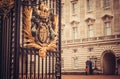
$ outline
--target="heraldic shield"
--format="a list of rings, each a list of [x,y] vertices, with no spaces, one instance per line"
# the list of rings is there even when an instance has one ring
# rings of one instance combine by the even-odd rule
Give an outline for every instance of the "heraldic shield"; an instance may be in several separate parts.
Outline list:
[[[33,6],[35,7],[25,6],[23,9],[24,13],[23,14],[24,18],[23,20],[24,34],[25,38],[24,39],[24,45],[25,47],[34,48],[39,50],[39,57],[40,55],[43,59],[46,55],[46,52],[49,51],[55,51],[57,50],[58,34],[57,35],[58,31],[58,15],[56,15],[52,14],[47,6],[44,2],[41,2],[39,6],[40,7],[37,7]]]

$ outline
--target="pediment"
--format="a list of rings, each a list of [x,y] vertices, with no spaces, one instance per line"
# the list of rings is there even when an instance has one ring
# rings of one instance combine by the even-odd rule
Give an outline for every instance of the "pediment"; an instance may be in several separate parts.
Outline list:
[[[113,18],[113,15],[107,14],[106,14],[102,16],[102,19],[110,18],[109,19]]]
[[[77,0],[71,0],[71,2],[75,2],[79,0]]]
[[[78,24],[79,22],[80,21],[73,20],[69,23],[74,24]]]
[[[95,18],[89,17],[88,17],[84,20],[87,22],[91,21],[95,21]]]

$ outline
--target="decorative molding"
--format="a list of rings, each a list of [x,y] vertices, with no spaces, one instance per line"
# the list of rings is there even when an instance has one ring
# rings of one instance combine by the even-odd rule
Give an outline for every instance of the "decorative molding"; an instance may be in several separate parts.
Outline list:
[[[95,21],[95,18],[88,17],[84,20],[87,22],[91,21]]]
[[[71,0],[72,3],[79,1],[77,0]]]
[[[90,25],[94,24],[95,20],[94,18],[89,17],[85,19],[85,22],[88,24],[86,25]]]
[[[101,17],[104,21],[106,18],[111,19],[113,18],[113,15],[107,14],[105,14]]]
[[[74,24],[79,24],[79,21],[73,20],[69,23]]]

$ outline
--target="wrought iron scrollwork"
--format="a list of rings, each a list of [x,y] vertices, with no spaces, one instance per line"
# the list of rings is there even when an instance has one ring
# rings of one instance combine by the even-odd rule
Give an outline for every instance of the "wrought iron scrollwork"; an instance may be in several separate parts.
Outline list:
[[[14,0],[8,0],[10,1],[5,0],[1,0],[0,3],[0,13],[5,17],[6,17],[8,13],[11,9],[12,7],[13,9],[14,4]]]
[[[39,54],[42,58],[46,56],[46,52],[49,51],[56,51],[57,49],[58,32],[58,15],[55,15],[51,14],[48,8],[45,4],[44,2],[41,2],[39,6],[38,7],[34,6],[24,6],[24,14],[23,12],[24,18],[23,16],[24,20],[23,18],[24,35],[25,36],[24,41],[24,46],[26,47],[35,48],[39,50]]]

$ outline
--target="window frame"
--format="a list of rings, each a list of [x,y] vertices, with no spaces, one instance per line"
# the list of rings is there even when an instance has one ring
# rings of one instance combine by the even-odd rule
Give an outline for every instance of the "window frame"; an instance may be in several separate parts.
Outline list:
[[[73,69],[78,69],[78,58],[79,57],[75,56],[73,58]]]
[[[103,0],[103,7],[106,9],[110,8],[110,0]]]
[[[77,11],[77,2],[78,0],[73,1],[75,0],[71,1],[71,8],[72,10],[71,11],[72,15],[76,15]]]
[[[62,58],[61,61],[61,68],[64,69],[64,58]]]
[[[93,24],[89,24],[88,27],[88,37],[94,37],[94,31]],[[91,34],[92,32],[92,36]]]
[[[112,35],[112,31],[111,28],[112,30],[111,26],[111,22],[109,21],[105,22],[104,23],[104,34],[107,35]],[[111,32],[108,32],[109,31]]]
[[[72,37],[73,39],[77,39],[78,37],[78,27],[72,27]]]
[[[93,10],[93,0],[87,0],[87,11],[90,12]]]

